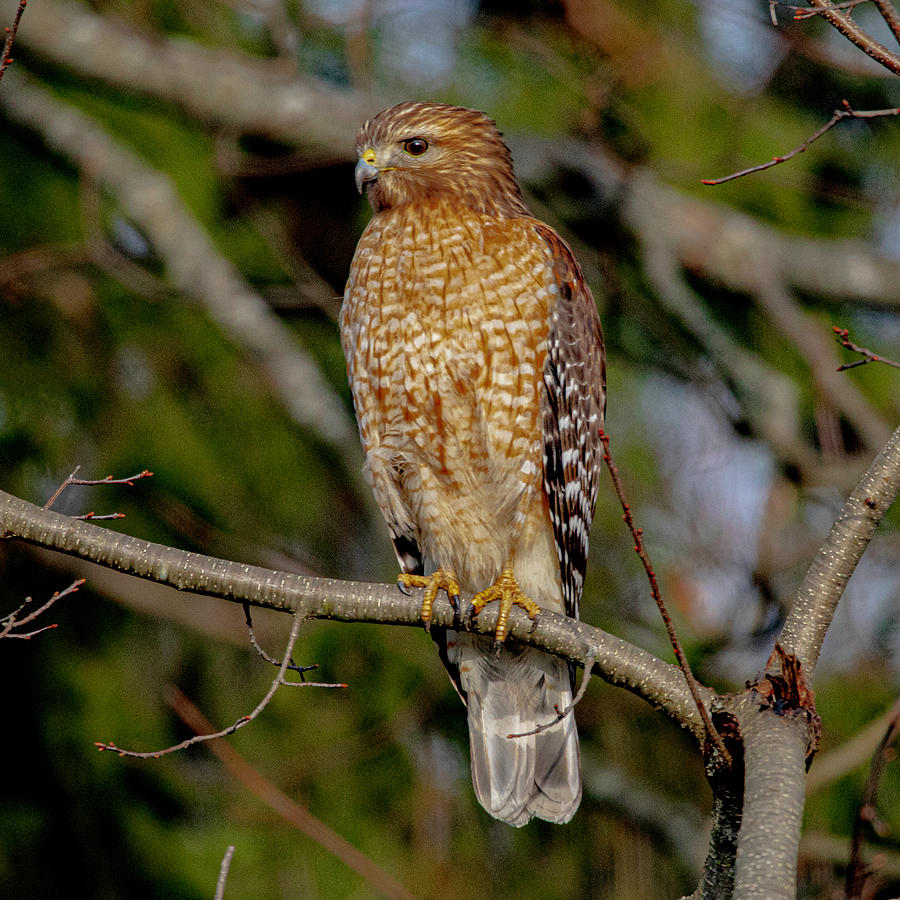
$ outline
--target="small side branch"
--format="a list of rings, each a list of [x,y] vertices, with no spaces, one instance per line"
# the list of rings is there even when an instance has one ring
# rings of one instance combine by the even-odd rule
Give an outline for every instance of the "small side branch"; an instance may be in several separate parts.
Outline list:
[[[793,20],[801,20],[814,17],[823,13],[822,9],[811,8],[802,6],[798,6],[773,0],[769,0],[770,17],[773,25],[777,27],[778,23],[776,15],[776,9],[778,8],[790,10],[793,14]],[[858,6],[871,0],[844,0],[844,2],[833,3],[829,9],[840,10],[853,9]]]
[[[347,683],[331,683],[307,682],[304,677],[306,672],[313,671],[318,668],[318,664],[300,665],[296,664],[291,656],[286,669],[297,673],[301,677],[299,682],[283,681],[284,686],[302,686],[332,688],[347,688]],[[251,643],[261,658],[277,667],[281,667],[283,662],[272,657],[260,646],[255,635],[249,603],[242,603]]]
[[[578,691],[571,704],[561,711],[558,705],[553,706],[556,712],[556,718],[527,732],[506,735],[508,739],[516,739],[535,735],[552,728],[572,713],[575,707],[581,700],[585,694],[596,658],[595,654],[590,654],[585,660],[582,680]]]
[[[79,464],[72,472],[59,486],[50,498],[44,505],[42,509],[49,510],[67,488],[72,485],[93,486],[112,484],[121,484],[133,486],[134,482],[143,478],[152,477],[154,473],[148,470],[143,470],[135,475],[119,478],[109,475],[101,479],[80,479],[76,477],[81,468]],[[123,518],[123,514],[118,513],[105,515],[98,515],[92,512],[81,516],[76,516],[72,518],[93,519]]]
[[[888,759],[888,751],[900,731],[900,708],[895,704],[888,726],[873,757],[862,800],[854,823],[850,856],[846,878],[846,897],[851,900],[861,897],[870,870],[862,858],[862,847],[864,831],[867,824],[871,824],[877,832],[883,829],[883,823],[879,821],[876,808],[876,795],[884,767]]]
[[[0,639],[7,638],[29,639],[42,632],[57,628],[56,623],[43,626],[28,632],[19,632],[14,630],[32,622],[49,609],[61,598],[75,592],[85,583],[85,579],[78,579],[61,591],[55,592],[48,601],[38,608],[21,617],[19,616],[32,601],[32,597],[28,597],[20,607],[0,619]]]
[[[841,109],[835,110],[832,118],[794,149],[783,155],[774,157],[770,161],[747,168],[722,177],[711,179],[704,179],[700,182],[705,185],[714,186],[774,167],[789,160],[807,150],[810,145],[821,137],[841,121],[848,118],[875,118],[900,115],[900,107],[889,109],[859,111],[853,110],[847,100],[843,100]]]
[[[95,746],[101,751],[113,751],[120,756],[143,759],[160,757],[186,748],[195,744],[229,736],[252,721],[265,709],[280,686],[292,684],[284,679],[284,674],[288,670],[302,619],[298,616],[294,616],[290,633],[278,674],[263,698],[252,712],[239,718],[230,726],[217,732],[195,735],[177,744],[161,750],[140,752],[123,749],[112,743],[95,742]]]
[[[849,350],[863,356],[863,358],[852,362],[844,364],[838,367],[837,371],[840,372],[861,366],[871,362],[879,362],[900,369],[900,363],[882,356],[877,355],[870,350],[859,346],[850,340],[848,329],[842,329],[836,326],[833,326],[837,341],[840,345]]]
[[[732,757],[712,721],[708,710],[701,697],[698,685],[676,633],[659,589],[657,579],[643,541],[643,530],[635,525],[629,504],[626,499],[617,468],[611,456],[609,436],[601,428],[599,435],[604,447],[604,458],[623,511],[623,517],[635,541],[634,548],[642,563],[649,581],[653,598],[660,612],[677,660],[702,720],[709,739],[715,747],[726,766],[730,769],[733,764]]]
[[[20,0],[14,20],[12,25],[5,28],[6,36],[0,58],[0,79],[2,79],[3,75],[8,67],[14,60],[10,55],[22,15],[27,4],[27,0]]]
[[[352,844],[265,778],[227,742],[213,742],[209,748],[220,760],[228,772],[272,811],[356,872],[382,895],[390,900],[415,900],[408,890]],[[168,699],[169,705],[184,723],[199,734],[209,731],[212,727],[200,710],[178,688],[173,688]]]
[[[871,0],[874,4],[890,29],[896,40],[900,43],[900,15],[890,0]]]

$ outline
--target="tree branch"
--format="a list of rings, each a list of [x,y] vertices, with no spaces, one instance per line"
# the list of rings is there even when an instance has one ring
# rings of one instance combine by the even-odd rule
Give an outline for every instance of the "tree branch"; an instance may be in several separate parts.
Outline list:
[[[848,329],[833,326],[837,341],[843,347],[851,351],[863,355],[862,359],[840,365],[836,371],[841,372],[873,362],[880,362],[891,367],[900,369],[900,363],[879,355],[868,349],[859,346],[854,342],[850,340]]]
[[[280,320],[244,280],[233,264],[218,252],[203,227],[182,200],[171,180],[107,134],[95,120],[50,94],[20,72],[13,71],[7,89],[0,94],[0,105],[11,119],[38,132],[50,148],[73,163],[113,194],[123,211],[145,232],[165,263],[173,283],[183,294],[199,299],[215,324],[250,360],[267,374],[279,399],[294,420],[331,442],[342,451],[350,473],[359,471],[361,459],[356,431],[340,399]]]
[[[765,170],[787,161],[808,149],[810,145],[821,137],[842,120],[848,118],[874,118],[900,115],[900,108],[894,108],[878,110],[856,111],[851,108],[847,100],[843,100],[843,109],[835,110],[831,119],[822,126],[791,151],[760,164],[717,178],[700,180],[702,184],[709,186],[715,186],[761,171]]]
[[[734,897],[743,900],[796,900],[797,863],[803,811],[805,762],[808,746],[808,719],[802,715],[781,715],[762,705],[753,691],[744,694],[729,710],[737,717],[743,738],[745,779],[743,813],[735,861]]]
[[[1,80],[9,65],[14,61],[10,55],[16,36],[23,12],[27,4],[27,0],[19,0],[18,7],[12,25],[5,28],[5,32],[6,36],[0,54],[0,78]]]
[[[352,148],[352,137],[365,116],[377,110],[362,94],[336,88],[308,76],[302,78],[278,61],[264,60],[235,52],[204,46],[190,40],[145,35],[110,17],[99,15],[82,4],[42,0],[29,8],[28,29],[18,37],[25,47],[80,74],[144,96],[151,96],[175,103],[202,121],[219,123],[231,129],[290,141],[332,157],[349,155]]]
[[[847,583],[878,525],[900,490],[900,428],[898,428],[881,450],[844,505],[826,541],[820,549],[801,584],[784,625],[779,642],[785,652],[796,657],[802,667],[806,680],[811,681],[825,635]]]
[[[822,17],[871,58],[896,74],[900,75],[900,57],[875,40],[869,35],[847,14],[834,8],[831,0],[808,0],[810,5],[821,11]]]
[[[274,812],[360,875],[372,886],[390,900],[413,900],[412,896],[400,883],[352,844],[265,778],[254,768],[226,741],[217,740],[210,743],[209,749],[219,758],[228,772]],[[185,694],[176,687],[171,687],[168,699],[170,707],[184,722],[198,734],[209,732],[213,728],[203,714]]]
[[[897,41],[900,42],[900,16],[890,0],[872,0]]]
[[[144,541],[45,510],[0,491],[0,531],[6,535],[176,588],[290,613],[302,618],[421,626],[419,598],[405,596],[393,585],[359,583],[291,574],[209,557]],[[545,610],[534,623],[517,608],[510,618],[510,636],[523,643],[555,654],[581,665],[590,655],[596,659],[593,673],[638,695],[672,717],[702,740],[706,732],[680,669],[635,646],[587,624]],[[437,601],[431,623],[453,627],[455,615],[449,602]],[[496,627],[497,610],[489,607],[479,615],[472,629],[490,635]],[[715,695],[707,688],[700,688],[704,702],[711,703]]]

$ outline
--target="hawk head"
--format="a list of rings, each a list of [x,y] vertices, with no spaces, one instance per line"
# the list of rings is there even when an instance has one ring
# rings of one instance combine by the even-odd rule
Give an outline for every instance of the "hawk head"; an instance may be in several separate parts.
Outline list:
[[[355,175],[357,187],[361,193],[365,191],[375,213],[404,204],[439,198],[452,199],[475,210],[503,215],[528,214],[513,173],[511,155],[493,121],[477,110],[437,103],[405,102],[381,112],[362,126],[356,140],[357,163]]]

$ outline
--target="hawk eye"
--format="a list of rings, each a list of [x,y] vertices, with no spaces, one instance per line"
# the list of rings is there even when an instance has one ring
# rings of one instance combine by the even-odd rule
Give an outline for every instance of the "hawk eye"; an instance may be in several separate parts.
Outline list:
[[[412,138],[402,142],[404,151],[414,157],[422,156],[428,149],[428,142],[421,138]]]

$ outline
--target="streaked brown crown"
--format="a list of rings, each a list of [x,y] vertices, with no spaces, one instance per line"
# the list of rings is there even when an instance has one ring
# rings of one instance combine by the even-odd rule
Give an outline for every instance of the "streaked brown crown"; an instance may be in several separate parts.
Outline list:
[[[376,212],[405,203],[440,197],[451,197],[471,208],[501,215],[519,215],[528,213],[514,176],[511,155],[493,121],[479,111],[452,105],[414,101],[406,102],[385,110],[363,124],[356,138],[356,150],[361,159],[368,149],[375,152],[375,166],[379,171],[377,179],[368,185],[368,197]],[[416,137],[427,142],[427,150],[417,157],[403,149]]]

